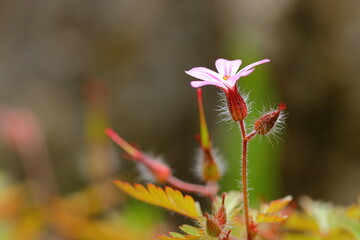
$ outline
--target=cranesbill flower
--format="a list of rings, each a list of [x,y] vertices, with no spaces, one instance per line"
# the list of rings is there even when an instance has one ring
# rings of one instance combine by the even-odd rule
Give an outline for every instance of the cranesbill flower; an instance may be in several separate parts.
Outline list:
[[[185,72],[190,75],[203,81],[192,81],[191,85],[195,88],[201,87],[207,85],[214,85],[221,88],[225,91],[232,90],[236,90],[236,84],[240,77],[243,77],[248,75],[254,71],[254,67],[256,66],[270,61],[269,59],[265,59],[251,64],[247,66],[240,70],[239,69],[242,63],[242,60],[234,60],[218,59],[215,63],[218,72],[213,71],[204,67],[197,67]]]
[[[246,117],[247,113],[247,107],[245,102],[239,93],[236,87],[236,83],[240,78],[248,75],[254,71],[255,66],[271,61],[269,59],[265,59],[251,64],[239,70],[242,62],[241,60],[234,60],[218,59],[215,63],[218,72],[213,71],[204,67],[199,67],[193,68],[188,71],[185,71],[187,74],[201,80],[202,81],[192,81],[191,84],[192,87],[197,88],[208,85],[212,85],[216,86],[220,88],[225,92],[227,100],[229,111],[234,121],[241,121]]]

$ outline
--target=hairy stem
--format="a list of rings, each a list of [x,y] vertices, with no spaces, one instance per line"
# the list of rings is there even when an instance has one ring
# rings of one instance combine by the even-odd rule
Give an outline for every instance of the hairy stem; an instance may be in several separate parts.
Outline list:
[[[148,156],[132,146],[111,129],[107,127],[106,132],[109,137],[129,154],[132,159],[146,166],[154,174],[159,177],[162,183],[167,183],[172,186],[181,190],[189,192],[197,193],[208,197],[212,200],[214,200],[218,191],[218,184],[215,182],[208,182],[207,185],[201,185],[188,183],[181,180],[172,175],[171,171],[167,165],[158,162],[152,158]]]
[[[249,138],[247,136],[244,122],[242,120],[240,121],[239,121],[241,133],[242,135],[242,166],[241,170],[242,184],[242,188],[244,209],[245,223],[246,223],[247,237],[248,240],[251,240],[252,238],[250,230],[249,208],[248,194],[247,183],[247,144],[249,140],[252,137],[250,133]]]
[[[217,184],[199,185],[185,182],[173,176],[171,176],[165,181],[169,184],[178,189],[189,192],[197,193],[208,197],[212,199],[213,200],[217,194],[218,188]]]

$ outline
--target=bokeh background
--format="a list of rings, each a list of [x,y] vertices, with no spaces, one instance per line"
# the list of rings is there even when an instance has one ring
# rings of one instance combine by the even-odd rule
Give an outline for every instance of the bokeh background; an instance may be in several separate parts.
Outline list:
[[[129,199],[112,184],[113,179],[141,182],[134,164],[122,157],[122,152],[104,134],[105,127],[111,127],[130,142],[149,152],[163,156],[175,171],[176,176],[187,181],[198,182],[191,174],[197,145],[194,135],[198,132],[196,93],[189,83],[192,79],[183,72],[198,65],[213,68],[216,58],[241,59],[247,64],[266,58],[272,59],[270,63],[258,67],[254,73],[240,81],[240,87],[250,93],[250,99],[254,101],[252,119],[264,108],[274,107],[281,99],[288,104],[287,132],[279,136],[282,140],[262,138],[251,142],[249,155],[251,196],[254,207],[262,199],[269,200],[289,194],[296,198],[305,195],[339,204],[349,204],[356,201],[360,187],[360,78],[360,14],[360,1],[289,0],[254,1],[212,0],[140,0],[18,1],[0,0],[0,196],[0,225],[1,239],[150,239],[154,234],[176,229],[167,220],[180,221],[172,215]],[[217,88],[204,87],[205,109],[214,144],[223,154],[229,169],[221,184],[223,190],[238,189],[240,142],[237,126],[220,122],[216,109],[218,104]]]

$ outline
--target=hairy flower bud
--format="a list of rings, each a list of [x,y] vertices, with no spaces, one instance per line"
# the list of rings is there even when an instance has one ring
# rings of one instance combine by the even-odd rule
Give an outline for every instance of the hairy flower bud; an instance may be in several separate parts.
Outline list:
[[[146,155],[139,150],[135,148],[123,139],[111,129],[109,128],[107,129],[106,130],[106,134],[116,143],[122,148],[124,149],[129,156],[139,163],[144,165],[148,169],[149,169],[156,179],[157,181],[162,182],[166,182],[166,181],[172,174],[170,167],[165,164],[165,163],[158,161],[150,156]]]
[[[221,205],[215,211],[211,218],[207,215],[209,214],[205,214],[206,220],[206,231],[209,236],[214,237],[219,237],[219,239],[224,239],[224,240],[228,239],[230,233],[229,231],[226,235],[224,228],[225,229],[227,221],[227,216],[225,206],[225,199],[226,193],[222,194],[222,198]],[[221,236],[222,233],[223,235]]]
[[[219,180],[221,176],[219,168],[217,162],[214,160],[213,155],[210,151],[211,150],[204,150],[203,154],[202,169],[202,177],[204,181],[206,181],[215,182]]]
[[[202,91],[199,87],[197,90],[197,96],[199,109],[200,131],[200,135],[198,135],[198,139],[201,147],[202,148],[202,152],[198,163],[201,164],[201,177],[203,181],[210,182],[215,182],[219,180],[221,176],[221,173],[219,168],[218,163],[214,158],[213,150],[207,125],[204,110],[202,96]]]
[[[152,173],[158,182],[166,182],[166,181],[172,174],[170,167],[165,164],[165,163],[157,161],[147,156],[144,156],[142,160],[142,162]]]
[[[225,236],[220,239],[223,240],[230,240],[230,237],[231,229],[229,230],[228,231],[225,235]]]
[[[225,92],[229,111],[231,116],[234,121],[240,121],[244,119],[247,115],[248,111],[247,106],[244,100],[236,88],[234,88]]]
[[[216,237],[220,236],[220,235],[222,231],[220,227],[217,222],[209,217],[207,213],[205,213],[206,221],[206,231],[208,235],[212,237]]]
[[[255,238],[258,233],[258,230],[256,222],[255,224],[254,222],[251,218],[250,220],[250,227],[249,232],[251,236],[252,239]]]
[[[264,135],[271,131],[274,127],[278,120],[282,112],[282,111],[286,109],[286,105],[282,102],[280,102],[279,106],[278,104],[278,109],[276,110],[266,114],[257,120],[254,125],[255,130],[257,134]]]
[[[222,195],[222,202],[215,216],[216,219],[220,227],[220,228],[224,228],[227,222],[227,216],[225,207],[224,202],[225,202],[225,198],[226,194],[224,192]]]

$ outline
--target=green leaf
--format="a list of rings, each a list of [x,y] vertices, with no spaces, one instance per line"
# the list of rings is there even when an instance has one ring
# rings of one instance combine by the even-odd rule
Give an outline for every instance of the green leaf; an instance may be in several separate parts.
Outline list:
[[[180,233],[169,232],[170,236],[158,236],[157,238],[164,240],[185,240],[183,239],[190,240],[204,240],[208,239],[205,233],[205,231],[195,227],[188,225],[183,225],[179,227],[182,231],[186,233],[188,235],[178,234]]]
[[[188,225],[183,225],[179,227],[182,231],[189,235],[199,235],[200,237],[201,233],[201,230],[195,227]]]

